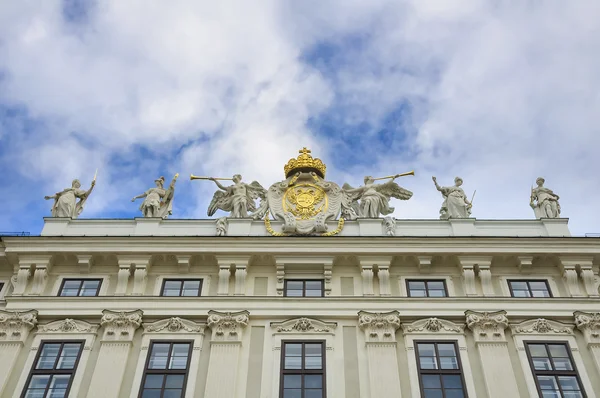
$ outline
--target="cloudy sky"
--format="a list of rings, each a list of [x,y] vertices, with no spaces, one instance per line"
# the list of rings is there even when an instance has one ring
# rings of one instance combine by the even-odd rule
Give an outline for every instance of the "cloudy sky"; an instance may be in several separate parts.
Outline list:
[[[52,204],[42,198],[68,187],[75,176],[87,187],[98,167],[97,186],[81,217],[98,218],[130,218],[141,214],[131,199],[153,185],[154,178],[179,174],[173,218],[206,218],[206,207],[216,187],[210,182],[188,180],[189,173],[226,177],[240,172],[247,181],[257,180],[266,187],[283,178],[283,165],[305,145],[328,165],[328,180],[360,186],[364,175],[378,176],[415,170],[416,175],[398,181],[415,194],[409,202],[395,203],[397,218],[437,218],[442,199],[430,179],[435,174],[442,185],[451,185],[455,176],[462,176],[467,194],[477,190],[472,216],[482,219],[518,219],[534,217],[528,204],[530,189],[537,176],[545,176],[547,186],[559,194],[564,217],[569,217],[572,234],[600,233],[600,182],[598,160],[600,141],[600,2],[595,0],[567,1],[302,0],[147,1],[143,0],[0,1],[0,164],[3,199],[0,209],[0,231],[27,231],[38,235]]]

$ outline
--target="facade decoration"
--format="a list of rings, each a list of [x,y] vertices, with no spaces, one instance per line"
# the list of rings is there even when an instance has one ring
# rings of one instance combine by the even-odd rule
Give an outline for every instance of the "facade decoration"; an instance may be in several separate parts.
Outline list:
[[[542,218],[556,218],[560,217],[561,209],[559,202],[559,196],[555,194],[552,190],[543,186],[545,179],[539,176],[536,180],[537,187],[531,189],[530,205],[534,211],[535,217],[539,219]]]
[[[169,188],[165,189],[164,186],[165,178],[161,176],[161,177],[155,180],[156,187],[151,188],[139,195],[134,197],[131,201],[133,202],[137,199],[144,198],[144,199],[139,209],[142,213],[143,217],[156,218],[166,218],[172,214],[172,210],[175,188],[175,184],[179,175],[177,172],[171,182]]]
[[[150,333],[157,333],[161,332],[166,333],[177,333],[181,332],[186,333],[197,333],[204,334],[205,325],[201,324],[185,319],[177,317],[171,317],[171,318],[160,320],[153,323],[143,324],[144,331]]]
[[[98,326],[89,323],[84,321],[67,318],[66,319],[49,323],[44,325],[38,325],[38,331],[42,333],[96,333]]]
[[[389,205],[391,197],[402,200],[409,200],[413,194],[412,192],[399,186],[394,180],[399,177],[410,175],[414,175],[413,171],[410,172],[376,178],[369,176],[364,176],[364,185],[357,188],[352,188],[348,183],[344,184],[343,188],[346,194],[350,197],[354,213],[363,218],[377,218],[381,215],[387,215],[393,213],[395,209]],[[376,180],[381,180],[388,179],[390,180],[382,184],[375,183]]]
[[[386,216],[385,218],[384,216],[384,226],[385,232],[384,232],[386,236],[395,236],[396,230],[396,220],[394,217],[390,216]]]
[[[393,311],[382,313],[374,313],[363,311],[359,311],[359,326],[365,333],[367,342],[389,342],[395,340],[395,332],[400,326],[400,320],[398,311]]]
[[[216,220],[216,235],[219,236],[226,236],[228,227],[227,217],[221,217]]]
[[[461,186],[463,182],[462,178],[458,177],[454,178],[455,185],[450,187],[441,187],[438,183],[435,175],[432,179],[436,188],[442,195],[444,199],[440,211],[440,219],[461,218],[467,218],[471,216],[472,203],[473,197],[470,202]],[[474,198],[475,193],[473,195]]]
[[[251,214],[257,210],[255,201],[259,198],[262,202],[265,199],[266,191],[256,180],[249,184],[243,183],[241,174],[236,174],[231,178],[222,178],[190,176],[191,179],[209,180],[214,182],[220,190],[215,192],[209,206],[207,213],[208,217],[214,215],[217,210],[221,210],[230,213],[228,218],[248,218]],[[218,180],[230,180],[234,183],[229,186],[223,186]]]
[[[138,329],[141,325],[143,312],[140,310],[124,312],[113,311],[104,309],[100,324],[104,327],[104,340],[131,340],[136,329]]]
[[[573,327],[556,321],[548,320],[544,318],[537,318],[539,319],[528,320],[520,323],[512,327],[513,333],[520,334],[573,334]]]
[[[0,310],[0,341],[24,341],[27,337],[30,331],[37,323],[37,318],[38,312],[35,310],[31,310],[24,312]]]
[[[271,322],[271,328],[274,328],[277,333],[333,333],[333,330],[337,327],[337,323],[333,322],[324,322],[314,319],[304,317],[298,318],[287,320],[283,322]]]
[[[232,340],[237,341],[241,340],[241,332],[247,325],[249,321],[249,311],[229,312],[221,312],[210,310],[207,321],[207,325],[213,330],[213,340]]]
[[[85,204],[96,183],[96,175],[95,175],[90,187],[87,191],[82,189],[80,181],[77,179],[73,179],[71,188],[66,188],[62,191],[58,192],[53,195],[43,197],[47,200],[54,200],[51,212],[52,217],[60,217],[76,219],[82,212]]]
[[[476,342],[487,341],[505,341],[505,335],[504,331],[509,325],[506,311],[485,312],[465,311],[466,323],[469,329],[473,331]]]
[[[464,326],[455,323],[450,321],[434,317],[418,320],[409,324],[402,324],[402,330],[406,333],[421,333],[425,334],[434,333],[449,333],[464,334]]]
[[[579,311],[574,312],[575,324],[578,329],[582,331],[588,342],[592,342],[600,344],[600,312],[594,313],[590,313]]]

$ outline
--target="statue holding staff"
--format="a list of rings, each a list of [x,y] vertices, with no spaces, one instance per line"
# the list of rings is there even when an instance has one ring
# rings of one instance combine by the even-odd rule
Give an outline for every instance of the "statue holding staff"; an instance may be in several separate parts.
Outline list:
[[[531,189],[530,205],[534,211],[536,218],[556,218],[560,217],[561,208],[559,202],[559,196],[555,194],[552,190],[543,186],[545,179],[539,176],[536,180],[537,187]]]
[[[166,218],[172,214],[172,205],[174,196],[175,184],[179,174],[177,173],[172,180],[168,189],[164,189],[163,185],[166,179],[162,176],[155,180],[156,187],[151,188],[142,194],[134,197],[131,201],[134,202],[136,199],[143,198],[145,199],[139,207],[144,217],[155,217]]]
[[[231,179],[227,178],[201,177],[191,175],[190,180],[198,179],[214,181],[220,191],[215,192],[207,211],[208,216],[212,216],[219,209],[230,213],[229,218],[246,218],[250,217],[249,213],[254,213],[257,209],[255,202],[256,199],[266,200],[266,191],[256,180],[249,184],[243,183],[241,174],[235,174]],[[223,186],[218,180],[230,180],[234,183],[229,186]]]
[[[394,207],[390,207],[389,202],[391,197],[402,200],[407,200],[411,198],[414,193],[401,187],[393,181],[397,178],[408,175],[414,175],[414,171],[411,172],[376,178],[369,176],[364,177],[364,186],[353,188],[348,183],[344,184],[343,189],[353,203],[353,207],[358,217],[371,218],[377,218],[381,215],[386,215],[390,214],[394,211]],[[376,184],[375,180],[390,179],[388,182],[381,184]]]
[[[81,182],[77,179],[73,179],[71,188],[67,188],[62,191],[50,196],[44,196],[46,200],[54,199],[54,203],[51,211],[52,217],[67,217],[75,219],[80,215],[83,210],[86,201],[93,189],[96,183],[97,169],[90,187],[87,191],[81,189]]]
[[[442,195],[444,199],[440,211],[440,219],[461,218],[469,218],[471,214],[472,204],[468,199],[464,191],[461,187],[463,183],[462,178],[458,177],[454,178],[455,185],[450,187],[440,187],[435,176],[433,176],[432,179],[437,189]]]

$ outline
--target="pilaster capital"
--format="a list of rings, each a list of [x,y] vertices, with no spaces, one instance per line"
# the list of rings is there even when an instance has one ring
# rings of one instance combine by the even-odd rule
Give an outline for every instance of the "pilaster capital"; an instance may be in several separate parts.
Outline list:
[[[108,341],[132,341],[135,332],[141,325],[143,312],[142,310],[128,311],[121,311],[103,310],[103,315],[100,323],[104,328],[103,340]]]
[[[479,312],[468,310],[465,313],[467,326],[473,332],[476,343],[489,342],[496,342],[505,341],[505,335],[504,331],[509,325],[506,311],[484,312]]]
[[[23,312],[10,311],[0,310],[0,342],[24,342],[28,336],[30,331],[37,323],[37,318],[38,312],[35,310],[31,310]]]
[[[201,323],[197,323],[193,321],[176,317],[173,317],[161,320],[151,323],[143,323],[144,333],[198,333],[204,335],[206,324]]]
[[[574,312],[575,324],[578,329],[583,333],[588,344],[600,344],[600,313],[590,313],[579,311]]]
[[[53,255],[49,254],[18,254],[18,267],[22,269],[23,268],[30,268],[34,265],[36,269],[44,268],[50,270],[53,264]]]
[[[212,341],[229,341],[240,342],[242,338],[242,332],[249,322],[249,311],[245,310],[236,312],[221,312],[210,310],[208,313],[207,325],[212,329]]]
[[[42,325],[38,325],[38,333],[56,334],[73,333],[78,333],[76,334],[85,333],[93,334],[95,335],[99,327],[98,325],[94,325],[84,321],[67,318],[66,319],[52,322],[47,324]]]
[[[564,255],[566,256],[561,256],[557,259],[560,261],[560,266],[561,270],[570,269],[574,269],[578,270],[585,269],[591,269],[593,265],[594,256],[574,256]]]
[[[359,311],[358,315],[359,326],[365,333],[366,342],[372,342],[376,343],[383,342],[391,342],[395,341],[395,332],[400,326],[400,319],[398,311],[395,310],[383,313],[374,313],[363,311]]]

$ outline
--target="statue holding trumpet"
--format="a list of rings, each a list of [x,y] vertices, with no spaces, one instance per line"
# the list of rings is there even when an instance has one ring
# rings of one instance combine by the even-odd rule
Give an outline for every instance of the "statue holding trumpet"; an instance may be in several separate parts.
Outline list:
[[[236,174],[231,178],[202,177],[191,175],[190,180],[209,180],[215,182],[219,190],[214,194],[207,211],[208,216],[212,216],[219,209],[226,212],[230,212],[229,218],[248,218],[250,214],[257,210],[255,199],[266,200],[266,190],[256,180],[249,184],[243,183],[241,174]],[[224,186],[218,181],[223,180],[233,181],[233,184],[229,186]]]
[[[407,200],[411,198],[413,194],[412,192],[399,186],[394,180],[399,177],[411,175],[414,175],[414,170],[409,172],[376,178],[369,176],[364,176],[364,185],[357,188],[351,187],[348,183],[344,184],[343,189],[352,202],[352,206],[358,217],[371,218],[377,218],[381,215],[387,215],[394,212],[394,208],[389,205],[390,198],[394,198],[402,200]],[[379,184],[374,181],[389,179],[389,181]]]

